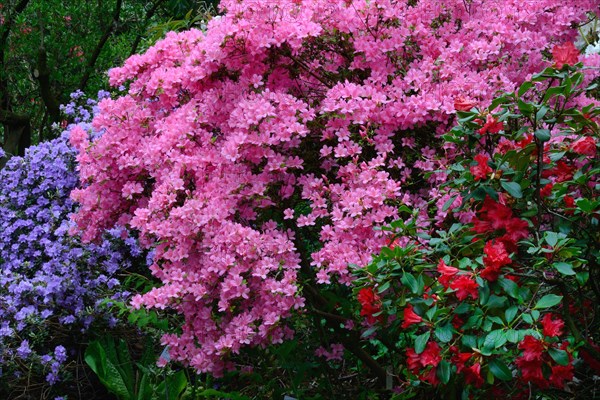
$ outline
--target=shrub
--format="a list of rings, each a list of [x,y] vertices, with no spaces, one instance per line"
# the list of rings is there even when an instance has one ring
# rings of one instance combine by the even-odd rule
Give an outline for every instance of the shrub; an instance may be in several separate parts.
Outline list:
[[[79,362],[76,352],[87,339],[89,329],[95,321],[113,326],[117,320],[100,309],[99,302],[106,297],[125,300],[130,295],[120,291],[118,273],[135,263],[141,252],[136,239],[123,229],[115,228],[105,232],[98,244],[82,244],[78,238],[69,236],[69,230],[72,225],[71,216],[77,205],[69,198],[71,191],[78,186],[78,175],[76,169],[76,151],[69,143],[69,129],[57,139],[28,148],[24,157],[12,157],[0,172],[0,300],[0,381],[4,395],[11,391],[29,393],[46,390],[43,384],[54,385],[67,375],[73,364]],[[73,379],[67,384],[77,384]]]
[[[568,28],[596,6],[592,1],[482,2],[438,1],[222,1],[225,15],[210,22],[206,34],[196,30],[169,35],[142,55],[137,55],[109,73],[112,85],[128,84],[128,95],[102,102],[93,127],[106,133],[91,142],[82,130],[72,131],[71,142],[78,148],[83,188],[72,193],[81,206],[75,218],[85,240],[92,240],[115,223],[139,230],[141,243],[156,250],[152,272],[164,285],[132,300],[135,307],[172,308],[186,317],[180,334],[163,337],[173,359],[205,372],[221,375],[243,348],[280,343],[294,334],[285,321],[296,309],[329,316],[338,304],[339,314],[352,314],[345,287],[355,280],[348,265],[367,266],[390,237],[384,232],[373,232],[373,228],[399,218],[400,204],[421,209],[416,223],[424,229],[433,229],[426,204],[450,199],[438,186],[449,179],[443,169],[461,148],[438,137],[451,126],[457,106],[489,103],[498,91],[511,91],[546,64],[545,60],[554,44],[572,40],[577,32]],[[339,322],[326,329],[381,377],[386,375],[373,359],[356,347],[356,330],[339,328]],[[443,223],[447,212],[437,213],[436,223]],[[592,66],[600,60],[592,56],[584,61]],[[490,120],[489,133],[498,129]]]

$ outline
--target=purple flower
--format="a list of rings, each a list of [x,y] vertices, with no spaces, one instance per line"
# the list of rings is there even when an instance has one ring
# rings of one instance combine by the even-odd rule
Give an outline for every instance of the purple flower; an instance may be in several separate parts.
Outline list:
[[[29,344],[28,340],[22,340],[21,344],[17,350],[17,355],[22,359],[26,359],[31,353],[32,352],[29,346]]]

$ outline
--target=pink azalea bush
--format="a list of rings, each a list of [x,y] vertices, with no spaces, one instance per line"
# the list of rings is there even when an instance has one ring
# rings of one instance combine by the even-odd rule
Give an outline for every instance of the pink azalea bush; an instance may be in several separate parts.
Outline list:
[[[105,134],[92,141],[82,129],[72,131],[71,141],[79,150],[80,176],[85,187],[72,195],[82,205],[75,219],[85,240],[92,241],[105,229],[119,223],[139,231],[142,245],[156,249],[152,272],[163,285],[133,300],[133,307],[171,308],[186,318],[180,333],[163,337],[173,359],[217,376],[232,366],[230,358],[244,347],[264,346],[291,338],[294,332],[284,321],[295,313],[319,307],[318,285],[353,284],[349,265],[366,266],[390,238],[386,233],[372,229],[399,217],[398,205],[420,208],[419,223],[423,229],[433,228],[449,214],[441,208],[430,222],[426,204],[447,202],[451,197],[436,188],[449,178],[442,171],[459,147],[438,137],[451,126],[457,109],[488,104],[497,92],[511,91],[532,74],[551,64],[548,57],[553,46],[573,41],[577,32],[571,27],[587,18],[586,13],[598,6],[594,0],[486,1],[341,1],[227,1],[220,3],[225,15],[208,23],[208,30],[171,33],[144,54],[132,56],[123,66],[110,71],[110,83],[129,87],[126,95],[102,102],[92,125]],[[600,56],[580,57],[587,66],[600,65]],[[481,127],[491,133],[497,128],[491,119]]]

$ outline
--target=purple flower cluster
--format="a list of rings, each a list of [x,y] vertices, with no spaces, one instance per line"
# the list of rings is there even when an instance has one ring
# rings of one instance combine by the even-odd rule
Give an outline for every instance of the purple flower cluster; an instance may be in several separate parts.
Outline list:
[[[135,263],[143,263],[145,259],[135,239],[124,229],[116,228],[105,233],[101,241],[93,244],[82,244],[78,238],[68,235],[72,224],[70,217],[77,207],[70,198],[71,191],[78,186],[78,175],[76,169],[76,151],[69,143],[69,128],[59,138],[28,148],[24,157],[12,157],[0,172],[0,385],[10,371],[15,372],[15,366],[26,360],[28,365],[36,365],[39,372],[44,373],[49,384],[58,382],[60,366],[67,360],[69,351],[83,337],[92,323],[100,318],[110,323],[115,321],[100,308],[100,301],[106,298],[124,299],[130,294],[120,290],[117,273]],[[89,120],[89,116],[77,110],[82,125]],[[54,331],[60,331],[62,335],[55,335]],[[95,106],[95,101],[87,106]]]

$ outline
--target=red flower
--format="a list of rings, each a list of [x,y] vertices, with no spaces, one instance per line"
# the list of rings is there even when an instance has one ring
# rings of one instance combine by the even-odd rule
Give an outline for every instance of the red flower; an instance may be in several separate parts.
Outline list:
[[[497,280],[500,273],[500,269],[504,266],[512,263],[505,246],[503,242],[500,241],[496,242],[488,241],[484,248],[485,257],[483,259],[484,265],[486,268],[481,272],[481,277],[489,281],[493,281]]]
[[[556,45],[552,50],[552,55],[555,62],[554,65],[557,69],[562,69],[564,65],[573,65],[577,63],[579,59],[579,51],[572,42],[568,42],[561,46]]]
[[[523,340],[518,346],[519,349],[523,350],[522,358],[527,361],[542,360],[544,350],[544,346],[543,342],[533,337],[534,336],[526,335]]]
[[[454,107],[456,111],[469,111],[476,106],[476,102],[467,99],[461,96],[458,96],[454,101]]]
[[[545,178],[551,177],[555,177],[556,181],[561,182],[569,180],[573,177],[573,173],[576,168],[567,164],[563,161],[559,160],[556,165],[556,166],[550,169],[542,171],[542,176]]]
[[[468,384],[472,384],[476,387],[480,387],[483,385],[484,381],[481,376],[480,371],[482,366],[478,363],[476,363],[469,367],[464,370],[465,382]]]
[[[594,157],[596,153],[596,143],[593,137],[586,137],[578,140],[571,145],[571,150],[578,154]]]
[[[499,229],[503,229],[506,225],[506,221],[513,217],[512,210],[506,206],[496,202],[488,196],[484,199],[483,205],[478,213],[479,220],[474,220],[474,225],[473,230],[477,233],[489,233]]]
[[[408,348],[406,349],[407,363],[408,370],[417,375],[422,365],[421,364],[421,359],[420,355],[416,354],[415,350],[412,348]]]
[[[486,179],[488,174],[492,172],[492,168],[489,167],[488,163],[489,157],[484,154],[477,154],[474,158],[477,163],[475,166],[470,166],[470,170],[476,181]]]
[[[519,367],[521,374],[522,379],[526,382],[531,382],[535,383],[538,387],[544,388],[549,386],[548,381],[544,378],[542,370],[543,361],[539,360],[528,361],[522,358],[517,358],[514,363]]]
[[[412,305],[409,304],[404,310],[404,318],[403,322],[401,326],[403,329],[407,329],[410,325],[414,324],[419,323],[422,321],[422,317],[415,313]]]
[[[381,322],[383,318],[381,315],[376,317],[372,315],[381,311],[381,300],[379,296],[375,294],[372,288],[362,288],[359,292],[357,299],[360,304],[362,308],[360,312],[360,316],[365,316],[369,324],[372,324],[378,321]]]
[[[545,336],[553,337],[561,335],[564,327],[564,322],[559,318],[553,320],[551,312],[544,315],[541,321],[543,328],[543,332]]]
[[[503,122],[500,122],[490,114],[488,114],[486,118],[486,121],[482,128],[481,127],[478,131],[479,134],[483,135],[486,133],[497,133],[503,130],[504,126]]]
[[[426,367],[430,365],[434,367],[438,365],[441,360],[440,351],[440,347],[435,341],[431,341],[427,343],[425,350],[421,353],[420,358],[420,362],[423,367]]]
[[[566,382],[572,380],[574,376],[574,369],[572,364],[569,364],[565,366],[559,365],[555,365],[551,367],[551,374],[549,380],[552,385],[558,388],[564,388]]]
[[[543,197],[547,197],[551,194],[553,186],[551,183],[547,183],[540,191],[540,195]]]
[[[524,220],[515,217],[505,222],[505,229],[506,233],[501,237],[498,240],[503,242],[508,250],[514,252],[516,249],[516,244],[519,240],[527,238],[529,235],[529,224]]]
[[[462,300],[466,299],[470,295],[474,299],[478,299],[478,291],[479,285],[472,279],[464,275],[457,278],[450,284],[450,288],[454,290],[456,295],[457,299]]]
[[[457,268],[446,265],[442,258],[439,262],[436,270],[442,275],[438,280],[446,289],[449,285],[452,277],[457,274],[459,270]]]

